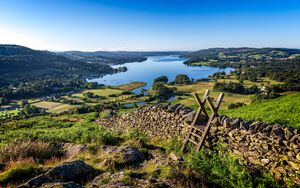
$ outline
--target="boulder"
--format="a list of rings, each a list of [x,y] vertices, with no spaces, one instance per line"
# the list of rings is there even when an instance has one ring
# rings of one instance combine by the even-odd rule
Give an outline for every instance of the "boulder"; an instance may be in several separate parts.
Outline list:
[[[145,160],[145,156],[143,152],[139,151],[137,148],[130,146],[124,146],[125,147],[121,148],[121,151],[120,151],[122,154],[122,161],[123,159],[124,163],[129,164],[136,164]]]
[[[22,188],[38,187],[42,185],[42,184],[49,183],[51,181],[49,177],[43,174],[41,175],[40,175],[36,177],[33,178],[26,183],[20,186],[17,187]]]
[[[92,167],[86,164],[84,161],[80,160],[75,160],[77,161],[68,162],[53,168],[48,171],[45,175],[51,178],[52,180],[56,181],[69,182],[67,181],[81,182],[91,177],[95,174],[95,169]]]

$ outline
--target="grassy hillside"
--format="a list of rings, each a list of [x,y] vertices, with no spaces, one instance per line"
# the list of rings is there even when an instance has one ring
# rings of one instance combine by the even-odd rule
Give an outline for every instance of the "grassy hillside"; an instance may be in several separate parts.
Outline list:
[[[224,115],[225,114],[232,117],[238,117],[249,120],[253,119],[266,122],[267,121],[273,123],[277,123],[292,126],[296,128],[300,128],[300,93],[290,95],[279,97],[279,98],[260,101],[255,102],[247,106],[227,111],[224,111]]]

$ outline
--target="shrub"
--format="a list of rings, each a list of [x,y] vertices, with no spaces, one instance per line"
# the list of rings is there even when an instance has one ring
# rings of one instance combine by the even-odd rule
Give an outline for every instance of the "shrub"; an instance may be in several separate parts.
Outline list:
[[[233,109],[238,108],[244,106],[245,106],[245,104],[240,102],[236,102],[238,103],[231,103],[228,105],[228,109]]]

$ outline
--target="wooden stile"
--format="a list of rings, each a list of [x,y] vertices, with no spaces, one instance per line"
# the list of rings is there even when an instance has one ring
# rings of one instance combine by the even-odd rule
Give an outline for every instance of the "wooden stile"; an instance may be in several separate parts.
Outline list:
[[[220,94],[215,104],[213,104],[213,101],[209,95],[210,94],[210,90],[206,90],[202,100],[201,100],[196,92],[195,97],[195,98],[199,106],[192,122],[190,126],[189,124],[189,129],[185,139],[183,142],[181,150],[184,151],[188,143],[190,143],[194,144],[197,148],[197,150],[200,150],[204,144],[206,138],[210,128],[212,122],[218,115],[218,113],[217,113],[223,99],[224,95],[225,94],[221,93]],[[201,125],[202,124],[198,125],[197,124],[202,114],[207,121],[205,124]],[[205,108],[206,100],[212,112],[210,116],[208,116],[208,114]]]

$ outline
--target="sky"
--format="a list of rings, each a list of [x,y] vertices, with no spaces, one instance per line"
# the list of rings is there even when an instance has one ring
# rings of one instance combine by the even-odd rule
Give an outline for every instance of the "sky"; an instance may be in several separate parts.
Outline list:
[[[108,50],[136,50],[141,51],[196,50],[215,47],[275,47],[300,48],[300,0],[0,0],[0,44],[16,44],[25,46],[35,49],[56,51],[77,50],[85,51]]]

